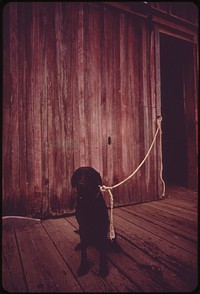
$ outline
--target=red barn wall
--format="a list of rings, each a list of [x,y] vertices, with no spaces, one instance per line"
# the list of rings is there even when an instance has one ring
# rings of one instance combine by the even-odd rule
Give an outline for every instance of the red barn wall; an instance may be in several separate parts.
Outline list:
[[[156,38],[154,26],[149,20],[120,11],[111,7],[93,3],[47,2],[18,3],[13,2],[6,5],[3,12],[4,20],[3,44],[4,48],[3,63],[4,74],[3,103],[3,214],[41,215],[58,214],[73,211],[75,203],[75,194],[71,187],[70,180],[74,170],[81,166],[92,166],[100,172],[104,183],[110,185],[118,183],[134,171],[146,154],[156,131],[156,120],[160,113],[158,74],[156,70]],[[158,176],[160,163],[159,141],[153,149],[146,163],[131,180],[114,191],[114,205],[134,203],[158,199],[162,192],[161,182]],[[112,139],[108,145],[108,137]]]

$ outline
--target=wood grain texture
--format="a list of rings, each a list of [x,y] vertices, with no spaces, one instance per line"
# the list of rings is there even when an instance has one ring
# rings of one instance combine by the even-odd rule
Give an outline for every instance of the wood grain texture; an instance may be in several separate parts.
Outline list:
[[[39,215],[60,214],[73,211],[75,206],[75,194],[71,187],[70,179],[75,169],[81,166],[90,165],[99,171],[105,185],[113,185],[130,175],[142,161],[151,143],[156,130],[156,118],[161,113],[160,96],[159,40],[159,29],[151,25],[147,19],[132,15],[104,4],[96,3],[48,2],[50,3],[38,2],[34,3],[9,3],[4,10],[4,73],[3,128],[3,210],[5,214]],[[158,140],[147,161],[133,178],[113,192],[115,205],[141,202],[158,199],[161,193],[161,183],[159,177],[160,161],[159,144]],[[111,144],[107,144],[110,136]]]
[[[109,275],[103,279],[99,276],[99,252],[90,245],[87,249],[88,259],[91,269],[85,276],[78,277],[77,272],[80,262],[80,251],[75,251],[75,248],[80,241],[79,235],[74,231],[79,228],[75,216],[49,219],[38,222],[30,218],[20,219],[4,218],[2,224],[2,279],[4,289],[14,292],[25,291],[37,293],[52,292],[137,292],[150,292],[154,293],[173,292],[191,292],[197,287],[198,277],[198,230],[197,209],[198,197],[197,192],[185,189],[179,189],[172,187],[167,187],[167,195],[172,197],[161,200],[128,206],[114,209],[114,223],[118,241],[123,251],[119,254],[109,250],[107,254]]]

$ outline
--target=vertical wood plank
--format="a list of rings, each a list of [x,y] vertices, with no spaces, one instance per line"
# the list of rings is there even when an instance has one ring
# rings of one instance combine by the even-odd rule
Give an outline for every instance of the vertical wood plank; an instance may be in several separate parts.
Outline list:
[[[142,66],[143,72],[142,70],[143,91],[142,89],[143,94],[142,96],[144,112],[143,122],[144,140],[144,153],[142,158],[144,158],[147,152],[150,145],[149,142],[149,110],[148,99],[147,78],[147,49],[146,34],[147,36],[145,24],[143,21],[142,26]],[[142,175],[142,179],[144,186],[142,197],[142,201],[144,202],[148,197],[148,191],[150,182],[149,167],[150,162],[149,157],[146,160],[142,169],[143,173]]]
[[[76,167],[74,165],[74,149],[80,148],[80,143],[74,139],[73,134],[73,121],[72,117],[73,111],[73,103],[72,86],[71,73],[73,69],[72,67],[71,58],[72,47],[70,46],[71,42],[71,34],[73,34],[73,28],[71,28],[71,23],[73,19],[70,15],[71,15],[71,7],[69,3],[65,3],[63,6],[63,22],[64,20],[63,28],[63,32],[64,54],[65,52],[64,59],[65,76],[64,81],[64,96],[65,124],[66,146],[66,171],[68,187],[68,193],[66,201],[66,205],[70,210],[74,209],[74,196],[71,192],[71,177]]]
[[[131,17],[129,20],[128,33],[128,73],[129,73],[128,80],[128,91],[130,99],[129,105],[129,109],[130,125],[129,124],[130,132],[130,140],[129,147],[130,151],[129,160],[129,173],[131,174],[134,170],[135,169],[137,164],[136,159],[137,151],[138,147],[136,143],[138,139],[137,138],[138,133],[137,135],[138,130],[136,126],[138,118],[136,116],[136,99],[137,91],[136,93],[137,88],[136,83],[136,76],[135,72],[136,70],[134,61],[136,52],[135,49],[135,44],[134,33],[135,35],[134,26],[134,21]],[[137,196],[137,187],[136,183],[137,177],[137,173],[130,181],[130,183],[128,182],[130,189],[129,193],[130,195],[128,199],[127,198],[127,202],[134,202]]]
[[[90,43],[89,24],[89,20],[90,10],[87,3],[84,6],[84,19],[83,17],[84,25],[84,38],[83,43],[84,49],[84,105],[86,112],[85,111],[86,118],[85,122],[86,122],[85,126],[86,130],[86,134],[87,140],[86,139],[87,160],[86,158],[87,165],[91,165],[91,114],[92,110],[91,106],[90,83],[89,81],[90,77],[90,69],[89,71],[90,65],[89,66],[90,56],[90,49],[89,45]]]
[[[127,167],[127,162],[128,158],[126,144],[127,122],[126,117],[127,119],[127,115],[126,110],[127,110],[126,101],[125,94],[126,96],[126,85],[125,78],[126,73],[125,46],[125,23],[124,14],[121,14],[120,17],[120,68],[121,78],[120,82],[121,96],[121,102],[120,106],[121,112],[121,126],[122,130],[121,137],[122,151],[123,149],[122,156],[122,166],[121,175],[124,176],[126,175]]]
[[[101,122],[102,126],[101,130],[102,142],[102,169],[103,169],[102,173],[103,179],[103,183],[108,185],[108,180],[107,175],[108,177],[107,166],[108,161],[107,158],[107,130],[106,125],[107,125],[106,104],[107,99],[106,92],[106,82],[105,78],[106,66],[106,44],[105,33],[106,29],[105,25],[106,19],[105,21],[106,15],[106,8],[103,8],[101,17],[100,21],[101,31],[100,39],[101,43],[100,42],[101,50],[101,58],[100,63],[101,61],[101,66],[100,71],[101,69]]]
[[[130,45],[130,41],[131,41],[128,37],[128,31],[130,24],[130,16],[125,16],[124,21],[124,59],[125,63],[124,66],[124,72],[122,73],[124,77],[124,87],[123,104],[124,112],[122,109],[122,113],[123,111],[125,115],[125,123],[126,127],[125,134],[125,140],[122,144],[122,147],[123,153],[125,149],[126,151],[127,156],[126,163],[126,170],[124,176],[125,177],[126,177],[132,173],[132,169],[130,165],[131,151],[130,139],[131,135],[130,121],[132,120],[130,105],[131,107],[130,101],[131,101],[129,89],[129,83],[130,73],[128,63],[129,65],[128,53],[128,49]],[[128,202],[130,190],[132,186],[131,181],[130,179],[130,181],[126,183],[124,187],[125,201]]]
[[[135,22],[137,30],[136,28],[136,30],[137,58],[135,55],[137,69],[136,76],[137,76],[138,92],[137,100],[136,105],[137,105],[138,131],[138,144],[137,148],[138,152],[138,157],[136,157],[137,161],[137,166],[138,166],[144,157],[144,131],[143,127],[144,121],[144,107],[143,94],[142,75],[143,68],[141,67],[142,61],[142,56],[141,52],[142,44],[142,22],[137,21]],[[142,199],[144,192],[144,183],[143,179],[144,175],[144,166],[142,166],[138,171],[137,186],[138,184],[138,200],[142,201]]]
[[[56,8],[58,4],[54,2],[53,24],[52,28],[53,42],[52,47],[53,45],[53,54],[54,58],[53,67],[54,77],[53,75],[54,80],[53,81],[54,93],[53,114],[54,136],[54,179],[55,183],[54,188],[54,194],[52,198],[51,197],[52,203],[54,207],[54,213],[57,213],[60,209],[61,208],[60,203],[60,199],[62,191],[61,172],[61,159],[62,161],[61,154],[62,150],[61,131],[61,123],[60,118],[61,120],[60,111],[60,95],[59,80],[60,76],[59,68],[57,65],[60,61],[56,59],[59,58],[59,57],[57,53],[58,50],[56,41],[58,37],[57,35],[56,24],[57,26],[56,13],[57,13]]]
[[[121,86],[120,63],[120,14],[115,13],[114,18],[112,22],[115,29],[113,32],[113,47],[114,45],[113,52],[113,93],[112,120],[113,126],[112,135],[111,139],[112,139],[111,143],[113,146],[113,183],[115,184],[121,181],[122,179],[121,169],[122,165],[122,147],[121,136],[122,132],[121,125],[121,110],[120,106],[121,102]],[[119,203],[120,198],[119,196],[122,190],[120,186],[115,192],[115,204]]]
[[[111,32],[109,28],[112,26],[112,14],[111,14],[109,9],[105,9],[104,12],[104,22],[105,44],[105,70],[104,74],[105,84],[106,106],[106,110],[105,115],[106,115],[105,124],[107,124],[103,127],[106,128],[106,136],[105,140],[107,156],[107,180],[110,186],[111,184],[112,186],[113,174],[113,144],[108,145],[108,137],[111,137],[111,141],[112,139],[112,118],[113,110],[112,112],[113,90],[113,77],[112,72],[113,62],[112,37],[113,39],[112,30]]]
[[[160,35],[159,30],[157,26],[155,26],[155,70],[156,90],[156,114],[157,118],[161,116],[161,89],[160,70]],[[162,184],[160,180],[160,169],[161,163],[160,150],[160,146],[161,142],[159,137],[156,143],[157,153],[157,177],[158,181],[157,182],[157,189],[159,197],[162,198]]]
[[[80,137],[79,141],[80,151],[80,166],[86,166],[87,164],[87,158],[86,151],[87,153],[86,146],[87,135],[86,132],[86,114],[85,116],[86,111],[84,103],[84,50],[84,25],[83,16],[84,12],[83,7],[83,3],[80,3],[78,10],[78,38],[77,59],[78,75],[77,80],[78,78],[78,85],[79,101],[78,105],[79,109],[80,125]]]
[[[140,119],[139,121],[140,113],[140,105],[139,107],[140,100],[139,83],[140,85],[139,70],[139,53],[141,50],[141,45],[137,42],[139,42],[138,35],[138,31],[140,35],[140,32],[138,26],[139,25],[136,19],[133,19],[132,25],[133,35],[133,50],[132,54],[133,64],[134,86],[133,102],[133,120],[134,118],[133,125],[133,143],[135,147],[134,146],[133,161],[133,171],[136,169],[140,161]],[[141,179],[141,170],[138,170],[134,177],[135,179],[135,186],[136,186],[135,190],[134,201],[132,202],[140,202],[141,200],[141,187],[140,183]]]
[[[78,20],[78,4],[74,5],[75,4],[69,4],[70,22],[70,39],[71,45],[70,49],[71,59],[70,65],[71,75],[70,79],[72,80],[71,89],[72,98],[73,104],[73,144],[77,141],[81,149],[80,140],[80,123],[79,108],[80,98],[78,84],[78,58],[76,53],[78,49],[78,28],[77,24]],[[74,156],[74,166],[75,170],[76,168],[80,167],[80,149],[78,148],[73,148]]]
[[[42,202],[42,193],[41,191],[42,181],[41,148],[41,101],[40,92],[42,84],[41,81],[41,74],[40,53],[39,30],[39,2],[37,5],[33,5],[32,11],[33,13],[33,18],[32,41],[32,84],[31,84],[33,100],[33,106],[34,128],[34,176],[35,180],[34,185],[34,193],[33,197],[34,197],[33,201],[35,206],[36,212],[39,212]]]
[[[45,90],[47,94],[47,114],[48,112],[47,119],[47,129],[48,163],[48,180],[49,206],[49,210],[50,214],[55,207],[54,195],[55,183],[54,173],[55,167],[54,163],[55,159],[56,137],[55,139],[54,108],[55,95],[54,80],[54,72],[52,69],[55,63],[55,58],[54,51],[55,45],[53,31],[54,33],[54,8],[52,3],[50,3],[46,7],[47,18],[43,20],[46,21],[46,29],[48,33],[46,35],[46,43],[45,47],[47,60],[46,63],[46,68],[47,72],[46,77],[47,82]]]
[[[150,80],[150,102],[152,113],[151,117],[152,121],[152,136],[154,136],[157,128],[156,109],[156,87],[155,66],[155,30],[153,29],[150,33],[149,39],[150,45],[150,64],[149,68]],[[158,196],[157,185],[157,155],[156,142],[154,147],[153,147],[151,159],[151,172],[153,184],[151,186],[152,190],[151,191],[152,199],[156,200]]]
[[[63,132],[64,132],[64,121],[63,102],[62,104],[63,98],[63,72],[64,66],[63,68],[62,43],[62,12],[61,3],[55,3],[54,9],[55,15],[54,13],[55,23],[55,67],[54,71],[55,71],[55,103],[54,107],[56,112],[55,113],[55,122],[56,144],[56,170],[55,168],[56,174],[56,195],[58,206],[55,208],[60,212],[64,209],[63,192],[63,188],[65,181],[66,176],[65,175],[65,140]]]
[[[100,79],[100,27],[99,25],[100,21],[99,13],[100,8],[94,5],[89,6],[89,42],[88,46],[89,52],[88,60],[89,64],[89,76],[90,82],[88,95],[89,95],[91,110],[90,133],[91,131],[91,163],[93,167],[99,170],[100,166],[100,159],[101,137],[101,121],[100,98],[101,96]]]
[[[10,68],[10,37],[10,22],[7,20],[10,19],[10,5],[5,5],[3,12],[3,71],[4,69],[3,76],[3,85],[4,83],[3,92],[3,118],[2,141],[2,193],[3,191],[2,200],[2,206],[3,214],[12,214],[12,207],[13,199],[11,199],[12,191],[12,183],[11,160],[11,141],[12,137],[10,131],[11,133],[11,108],[12,78]]]
[[[28,53],[29,48],[27,48],[27,42],[26,37],[31,33],[30,29],[31,11],[31,7],[30,3],[25,4],[27,5],[22,6],[18,6],[18,25],[19,31],[18,38],[20,45],[18,50],[19,70],[18,78],[19,92],[19,175],[20,181],[19,179],[20,191],[20,199],[18,205],[22,211],[24,215],[27,215],[28,211],[29,202],[27,197],[28,193],[27,188],[28,190],[27,165],[27,129],[26,131],[27,125],[27,96],[30,94],[27,84],[30,85],[29,80],[29,69],[30,61],[28,60],[30,57]]]
[[[11,167],[10,165],[11,170],[6,172],[11,172],[12,176],[11,192],[14,209],[18,210],[17,209],[17,202],[19,198],[19,157],[19,88],[18,79],[19,69],[18,52],[19,46],[18,35],[17,12],[17,3],[12,3],[10,6],[10,45],[11,43],[10,50],[10,61],[11,83],[11,101],[10,130],[11,156]]]
[[[26,37],[26,59],[27,73],[29,73],[29,78],[26,79],[26,89],[27,93],[26,100],[26,112],[27,110],[26,117],[26,145],[27,179],[27,192],[28,200],[27,207],[28,215],[32,214],[34,210],[34,203],[33,205],[34,197],[35,174],[34,169],[34,120],[35,120],[34,116],[33,107],[34,107],[33,103],[34,99],[32,93],[32,63],[33,65],[32,56],[32,28],[33,30],[32,23],[33,16],[32,9],[32,5],[30,5],[30,11],[29,8],[26,12],[26,18],[27,16],[26,25],[27,32]],[[21,28],[23,34],[23,28]]]
[[[47,59],[46,48],[47,50],[46,37],[48,32],[47,29],[47,14],[48,10],[46,5],[40,3],[40,13],[39,26],[40,30],[39,37],[41,49],[40,52],[40,62],[42,63],[41,72],[41,81],[42,85],[40,93],[41,105],[41,147],[42,181],[41,191],[42,193],[42,201],[41,214],[49,214],[49,192],[48,188],[49,184],[48,158],[48,104],[47,85],[48,81],[47,80]]]

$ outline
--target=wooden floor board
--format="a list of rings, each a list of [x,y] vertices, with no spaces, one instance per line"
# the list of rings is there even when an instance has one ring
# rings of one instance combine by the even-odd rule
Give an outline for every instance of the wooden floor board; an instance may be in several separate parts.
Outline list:
[[[50,220],[43,222],[43,225],[50,235],[52,240],[59,249],[60,252],[63,256],[67,263],[71,268],[75,275],[77,271],[80,261],[80,252],[75,252],[75,247],[80,241],[78,234],[74,233],[75,227],[70,223],[77,223],[74,217],[71,217],[69,222],[66,218],[64,222],[63,219],[54,220]],[[94,255],[90,247],[88,250],[88,258],[91,265],[91,269],[88,274],[80,278],[79,277],[79,282],[84,289],[86,289],[90,292],[100,292],[103,290],[104,292],[108,291],[109,292],[116,290],[116,287],[114,287],[105,280],[99,278],[98,273],[98,254]]]
[[[189,285],[189,288],[196,284],[197,280],[197,274],[196,270],[197,266],[197,257],[179,248],[163,239],[162,240],[162,235],[158,236],[151,233],[142,228],[137,226],[133,223],[125,218],[116,214],[119,212],[115,212],[115,223],[117,228],[122,236],[124,236],[132,242],[132,243],[137,245],[137,247],[142,248],[142,250],[153,258],[157,260],[162,264],[166,266],[174,272],[178,276]]]
[[[155,285],[154,291],[155,293],[155,289],[163,289],[159,292],[162,292],[164,288],[166,292],[171,292],[178,291],[183,289],[184,285],[185,289],[188,287],[187,284],[183,285],[183,281],[174,274],[169,268],[162,264],[155,258],[153,258],[145,252],[139,247],[124,236],[122,236],[118,231],[118,241],[126,255],[129,256],[135,261],[145,274],[147,274],[148,273],[151,278],[151,285]]]
[[[43,228],[41,224],[37,224],[33,226],[28,226],[16,229],[16,233],[22,258],[27,281],[29,287],[29,291],[38,292],[56,292],[73,291],[77,292],[82,291],[81,287],[75,279],[70,270],[57,251],[49,238]]]
[[[197,211],[197,203],[193,201],[190,201],[190,202],[178,199],[170,198],[165,198],[164,201],[164,203],[169,205],[177,207],[191,211],[195,213],[196,215]]]
[[[25,292],[28,290],[27,287],[26,282],[24,279],[23,270],[22,266],[18,249],[18,247],[15,235],[14,226],[6,223],[3,223],[2,228],[2,282],[4,289],[5,289],[10,292],[14,290],[18,292]],[[13,269],[18,269],[14,272]]]
[[[129,215],[133,216],[132,219],[134,219],[134,224],[138,225],[139,227],[146,228],[144,229],[158,236],[162,235],[162,238],[167,241],[195,255],[197,255],[197,243],[194,241],[184,237],[181,230],[180,232],[177,228],[172,230],[170,226],[166,225],[168,224],[163,225],[162,222],[155,221],[150,218],[144,214],[138,213],[134,211],[134,208],[131,209],[126,207],[127,208],[121,208],[122,211],[126,212],[128,219]]]
[[[98,275],[99,265],[99,252],[93,247],[88,248],[88,259],[92,269],[84,276],[78,278],[77,271],[80,262],[80,252],[74,250],[80,240],[79,235],[74,231],[79,227],[74,216],[47,220],[43,221],[30,219],[3,219],[2,232],[2,281],[4,289],[10,292],[58,293],[63,292],[157,292],[186,292],[193,291],[197,285],[197,193],[183,188],[169,187],[166,194],[172,198],[165,197],[163,200],[127,206],[119,208],[114,208],[114,224],[117,234],[118,243],[122,246],[122,253],[108,252],[108,262],[109,274],[104,280]]]
[[[197,239],[197,235],[196,224],[194,221],[186,220],[185,219],[175,215],[166,212],[164,213],[159,209],[151,207],[151,209],[148,207],[142,204],[138,205],[130,206],[125,207],[125,208],[130,210],[152,221],[152,222],[159,223],[162,227],[166,228],[170,228],[171,231],[179,231],[177,232],[185,237],[185,238],[194,241],[195,243]]]
[[[184,209],[167,204],[166,205],[164,201],[158,201],[154,202],[148,203],[143,204],[149,207],[156,207],[156,208],[161,210],[165,212],[169,212],[171,214],[175,214],[173,215],[179,216],[186,219],[196,222],[197,220],[197,212],[193,212],[189,210]]]

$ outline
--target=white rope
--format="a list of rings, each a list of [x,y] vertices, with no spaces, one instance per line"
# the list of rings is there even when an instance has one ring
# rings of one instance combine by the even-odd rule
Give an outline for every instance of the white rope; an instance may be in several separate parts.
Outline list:
[[[149,155],[152,149],[156,139],[159,132],[160,130],[160,156],[161,160],[160,173],[160,178],[163,184],[163,191],[162,196],[166,195],[165,194],[165,183],[162,176],[163,169],[162,158],[162,136],[161,125],[162,117],[161,117],[157,119],[157,129],[152,142],[148,151],[146,155],[142,161],[138,166],[135,171],[131,174],[125,179],[119,183],[115,185],[111,186],[104,186],[106,185],[99,186],[101,192],[104,192],[108,191],[110,195],[110,232],[109,236],[111,240],[115,238],[115,234],[113,222],[113,195],[111,191],[113,189],[118,187],[123,184],[135,175],[135,174],[145,162]]]
[[[114,207],[113,202],[113,195],[110,189],[108,191],[110,195],[110,207],[111,205],[110,210],[111,208],[110,213],[110,228],[109,237],[112,241],[115,237],[114,222],[113,219],[113,205]]]
[[[159,125],[160,129],[160,159],[161,163],[160,170],[160,179],[163,185],[163,189],[162,196],[165,196],[165,183],[163,179],[163,166],[162,151],[162,130],[161,125],[162,117],[160,117],[160,123],[159,121],[160,127]]]
[[[31,220],[39,222],[41,222],[41,220],[39,219],[27,217],[19,216],[3,216],[2,219],[18,219],[27,220]]]

